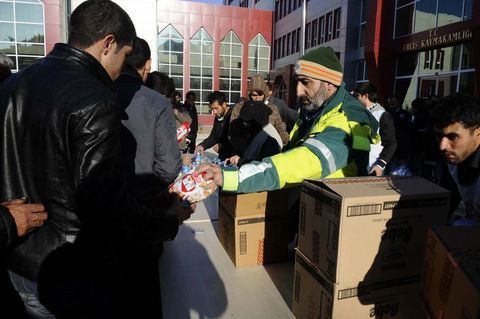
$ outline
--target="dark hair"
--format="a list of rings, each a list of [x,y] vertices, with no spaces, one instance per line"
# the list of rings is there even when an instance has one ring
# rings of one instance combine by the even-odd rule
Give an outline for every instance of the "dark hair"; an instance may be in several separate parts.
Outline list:
[[[151,57],[151,52],[148,44],[145,40],[138,37],[135,37],[132,43],[132,52],[126,57],[125,62],[125,67],[135,70],[140,70]]]
[[[227,103],[227,99],[224,93],[219,91],[214,91],[208,95],[207,100],[209,104],[214,104],[212,103],[216,102],[221,105],[224,103]]]
[[[355,90],[357,94],[363,95],[368,94],[368,97],[371,102],[375,103],[378,101],[378,97],[377,92],[378,92],[376,87],[373,83],[369,82],[368,83],[364,83],[362,84]]]
[[[196,94],[192,91],[190,91],[186,93],[185,99],[187,99],[192,98],[190,97],[196,98]]]
[[[84,49],[89,47],[106,36],[113,35],[119,49],[125,45],[131,43],[135,37],[136,33],[134,25],[127,13],[119,6],[114,2],[107,0],[88,0],[79,5],[72,13],[70,19],[68,44]]]
[[[178,97],[182,98],[181,94],[179,93],[181,92],[176,91],[173,93],[173,97]]]
[[[145,85],[148,87],[160,93],[168,98],[174,97],[174,93],[179,93],[175,91],[175,86],[173,80],[167,75],[163,73],[156,71],[152,71],[154,72],[149,73]]]
[[[444,128],[455,123],[461,123],[466,128],[476,128],[480,126],[480,101],[478,98],[463,94],[458,93],[443,98],[435,105],[432,108],[430,114],[434,125],[439,128]]]
[[[14,64],[11,58],[4,54],[5,53],[0,52],[0,82],[2,81],[11,75],[11,70],[14,66]]]

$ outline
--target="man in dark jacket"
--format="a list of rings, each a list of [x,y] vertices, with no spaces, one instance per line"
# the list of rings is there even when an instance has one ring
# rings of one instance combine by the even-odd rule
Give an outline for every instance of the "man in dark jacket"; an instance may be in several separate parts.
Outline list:
[[[377,92],[376,86],[373,83],[369,82],[360,85],[356,90],[355,94],[357,99],[375,118],[379,123],[379,134],[381,138],[381,143],[373,144],[371,146],[369,157],[368,174],[376,176],[382,176],[387,165],[394,155],[397,145],[395,134],[395,128],[392,116],[378,103]]]
[[[215,91],[209,94],[208,99],[209,106],[214,114],[215,118],[212,130],[209,136],[195,148],[195,153],[199,152],[202,153],[207,149],[214,147],[214,149],[218,154],[218,159],[224,160],[234,155],[233,149],[230,143],[228,133],[229,135],[229,129],[231,110],[227,103],[227,100],[225,94],[219,91]]]
[[[196,104],[196,94],[192,91],[188,91],[185,98],[184,108],[187,110],[190,117],[191,118],[190,131],[188,134],[187,138],[189,142],[188,151],[189,153],[193,153],[195,148],[197,135],[198,131],[198,116],[196,107],[195,102]]]
[[[19,291],[30,315],[42,318],[52,316],[45,306],[59,318],[89,318],[144,317],[158,309],[158,300],[154,301],[143,291],[134,290],[136,278],[123,268],[120,251],[128,244],[142,249],[175,236],[179,225],[193,212],[174,200],[168,209],[153,210],[140,207],[129,198],[121,165],[120,136],[120,119],[113,81],[119,76],[126,56],[132,49],[132,42],[136,35],[134,26],[128,15],[114,1],[90,0],[80,4],[70,17],[68,44],[57,44],[47,56],[7,79],[2,85],[0,92],[0,120],[4,125],[0,126],[0,202],[9,198],[27,197],[33,202],[43,203],[50,216],[43,226],[29,234],[8,253],[9,274],[15,289]]]
[[[150,50],[147,42],[137,37],[133,42],[133,50],[126,59],[124,70],[115,83],[117,88],[120,108],[122,115],[122,158],[125,172],[127,176],[127,185],[131,194],[141,203],[150,206],[155,206],[156,195],[170,184],[178,175],[182,164],[181,157],[176,137],[175,118],[169,99],[144,85],[151,65]]]

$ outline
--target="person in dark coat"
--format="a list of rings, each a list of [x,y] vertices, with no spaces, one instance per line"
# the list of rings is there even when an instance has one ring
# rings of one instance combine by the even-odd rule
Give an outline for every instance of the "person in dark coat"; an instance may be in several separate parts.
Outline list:
[[[175,199],[161,208],[153,209],[138,205],[128,192],[121,164],[120,114],[113,81],[119,77],[126,57],[132,50],[132,43],[136,35],[135,28],[127,13],[112,1],[88,0],[79,5],[70,15],[68,44],[58,42],[48,55],[6,79],[0,91],[0,159],[0,202],[13,198],[28,197],[31,202],[43,203],[49,216],[43,226],[28,234],[7,252],[8,273],[13,286],[20,294],[31,317],[46,318],[99,318],[147,317],[159,309],[159,300],[152,301],[145,291],[135,290],[137,278],[124,267],[122,251],[128,245],[143,250],[176,236],[179,225],[193,212]]]
[[[196,106],[196,102],[197,98],[193,91],[189,91],[186,95],[185,100],[183,107],[187,110],[188,114],[191,118],[190,131],[187,136],[187,141],[188,147],[187,149],[189,153],[193,153],[195,149],[197,135],[198,133],[198,114]]]
[[[254,161],[259,161],[266,157],[275,155],[280,152],[281,148],[276,139],[268,134],[263,128],[269,124],[269,117],[272,111],[262,102],[246,101],[240,111],[239,117],[230,123],[230,141],[236,155],[231,157],[226,161],[238,166]]]
[[[224,160],[234,155],[233,149],[229,139],[229,128],[231,112],[231,108],[228,106],[226,97],[224,93],[219,91],[214,91],[208,95],[208,102],[211,109],[215,116],[215,118],[212,130],[209,136],[195,148],[195,153],[199,152],[202,153],[206,150],[213,147],[214,151],[217,151],[219,160]]]

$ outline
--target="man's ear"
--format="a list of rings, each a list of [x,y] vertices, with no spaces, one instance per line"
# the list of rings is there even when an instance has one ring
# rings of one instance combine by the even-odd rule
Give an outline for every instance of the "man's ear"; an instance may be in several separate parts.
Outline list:
[[[106,55],[107,53],[113,49],[113,45],[116,41],[115,36],[113,35],[108,35],[104,37],[102,45],[102,54]]]

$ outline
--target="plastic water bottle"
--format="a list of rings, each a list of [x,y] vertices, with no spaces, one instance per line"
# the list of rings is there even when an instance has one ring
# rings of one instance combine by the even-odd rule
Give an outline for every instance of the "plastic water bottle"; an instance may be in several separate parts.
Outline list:
[[[194,166],[199,166],[202,162],[202,156],[201,152],[197,152],[194,158],[193,162]]]

